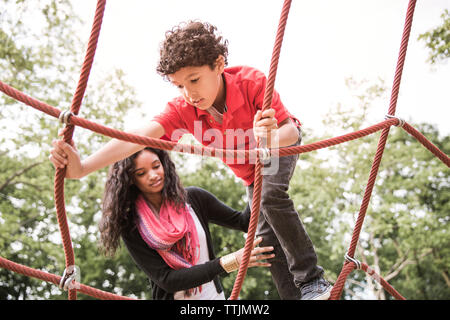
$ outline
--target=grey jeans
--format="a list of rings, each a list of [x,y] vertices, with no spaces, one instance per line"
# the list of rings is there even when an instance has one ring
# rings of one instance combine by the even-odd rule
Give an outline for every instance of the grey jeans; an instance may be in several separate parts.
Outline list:
[[[262,236],[263,240],[260,246],[274,246],[275,259],[271,259],[271,274],[281,299],[295,300],[301,298],[299,287],[304,283],[323,275],[323,269],[317,265],[317,257],[312,243],[300,219],[293,202],[287,193],[290,181],[294,172],[298,158],[298,153],[296,155],[274,158],[264,165],[265,168],[272,165],[274,161],[279,161],[277,173],[262,175],[261,203],[256,236]],[[251,202],[254,187],[252,183],[247,189],[247,195]],[[294,145],[300,145],[302,137],[301,131],[299,128],[299,140]]]

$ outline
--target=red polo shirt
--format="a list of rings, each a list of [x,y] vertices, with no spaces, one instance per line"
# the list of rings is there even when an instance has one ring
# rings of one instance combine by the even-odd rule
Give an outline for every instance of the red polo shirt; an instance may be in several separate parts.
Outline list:
[[[164,127],[166,137],[173,141],[178,141],[184,133],[191,133],[203,146],[225,149],[242,150],[252,150],[257,146],[252,131],[254,117],[257,111],[262,109],[264,93],[266,86],[266,78],[264,74],[256,69],[244,66],[238,66],[224,69],[224,75],[226,90],[226,102],[227,110],[223,115],[223,120],[222,124],[216,122],[208,111],[198,109],[192,105],[188,104],[181,96],[174,99],[168,103],[164,111],[153,119]],[[254,162],[246,163],[240,159],[225,159],[224,161],[236,175],[243,180],[245,185],[253,184],[255,166]],[[274,90],[272,101],[272,107],[276,112],[275,117],[279,123],[283,121],[289,117],[297,121],[288,111],[281,102],[279,94]]]

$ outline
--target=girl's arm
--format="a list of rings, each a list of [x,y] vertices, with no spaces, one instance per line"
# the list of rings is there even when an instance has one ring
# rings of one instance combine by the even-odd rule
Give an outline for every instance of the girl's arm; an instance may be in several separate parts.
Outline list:
[[[178,291],[190,289],[213,280],[218,275],[225,271],[220,264],[219,258],[189,268],[185,268],[177,270],[170,268],[156,250],[151,249],[140,236],[138,231],[134,230],[123,237],[124,242],[130,254],[137,265],[157,286],[170,293],[174,293]]]
[[[151,249],[140,236],[138,231],[135,228],[134,232],[130,232],[122,238],[130,254],[138,266],[157,286],[170,293],[174,293],[178,291],[194,288],[211,281],[220,274],[224,273],[226,267],[222,258],[217,258],[213,260],[187,268],[176,270],[170,268],[156,250]],[[271,259],[275,255],[268,253],[274,249],[271,247],[255,247],[251,253],[249,267],[261,266],[266,267],[270,266],[270,263],[261,260]],[[243,248],[231,254],[236,257],[237,268],[242,260]],[[262,239],[256,239],[254,246],[260,243]]]
[[[191,186],[186,188],[188,193],[189,201],[194,208],[195,211],[203,216],[206,222],[210,222],[229,228],[242,231],[247,232],[250,218],[250,209],[249,205],[241,212],[234,209],[226,205],[211,193],[204,189]]]
[[[67,164],[66,174],[66,178],[79,179],[93,172],[103,168],[127,157],[137,152],[146,146],[131,143],[116,139],[112,139],[100,149],[82,161],[78,152],[74,144],[70,145],[62,140],[54,140],[50,158],[55,168],[62,168]],[[163,127],[156,121],[151,121],[146,125],[134,130],[129,131],[129,133],[155,138],[159,138],[164,135],[165,131]]]

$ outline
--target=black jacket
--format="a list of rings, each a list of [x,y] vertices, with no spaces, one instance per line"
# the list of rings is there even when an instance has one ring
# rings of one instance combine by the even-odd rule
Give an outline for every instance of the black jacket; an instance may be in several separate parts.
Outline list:
[[[174,292],[190,289],[213,280],[219,294],[223,289],[218,276],[225,272],[219,262],[219,258],[216,258],[213,250],[211,236],[208,226],[209,222],[217,224],[225,227],[247,232],[249,223],[250,213],[250,209],[248,205],[242,213],[227,206],[206,190],[196,187],[187,187],[188,202],[192,207],[205,231],[206,235],[210,261],[188,268],[177,270],[170,268],[158,253],[157,251],[149,247],[146,242],[142,239],[136,227],[132,228],[121,236],[130,254],[139,268],[146,273],[149,278],[152,288],[152,295],[153,299],[162,300],[174,300]]]

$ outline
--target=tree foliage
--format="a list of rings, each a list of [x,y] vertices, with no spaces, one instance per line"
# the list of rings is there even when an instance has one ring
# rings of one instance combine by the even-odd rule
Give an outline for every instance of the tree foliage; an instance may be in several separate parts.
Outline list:
[[[442,20],[442,24],[438,26],[431,30],[419,35],[418,39],[425,41],[426,46],[430,51],[428,60],[432,65],[438,62],[442,62],[450,57],[450,13],[447,8],[441,15]]]
[[[370,265],[408,299],[450,299],[449,267],[450,263],[449,204],[450,192],[449,169],[413,138],[399,128],[392,128],[387,143],[355,257]],[[52,118],[0,94],[0,256],[27,266],[61,275],[65,264],[53,198],[53,182],[54,170],[47,158],[51,143],[60,128]],[[85,47],[75,32],[81,22],[74,14],[69,1],[40,1],[0,0],[0,55],[1,81],[53,106],[68,110],[78,78]],[[323,150],[300,155],[289,191],[317,251],[319,262],[326,271],[326,277],[333,282],[339,274],[359,209],[380,133]],[[113,259],[100,255],[97,245],[99,234],[97,224],[101,214],[101,201],[106,172],[102,170],[77,181],[65,181],[66,206],[75,255],[75,264],[81,268],[81,283],[110,292],[145,299],[151,298],[147,277],[137,268],[123,246]],[[84,118],[120,129],[126,113],[139,107],[132,88],[127,85],[122,71],[115,69],[102,78],[96,75],[95,63],[81,111]],[[219,160],[178,153],[172,153],[184,186],[195,185],[207,189],[228,205],[239,210],[244,209],[247,200],[244,186]],[[357,130],[368,125],[367,117],[379,104],[386,101],[386,88],[382,82],[373,84],[350,80],[347,85],[355,94],[355,108],[339,105],[324,120],[328,129],[327,136],[317,137],[307,132],[304,144],[342,133]],[[0,269],[0,299],[66,299],[68,295],[52,284],[25,277],[5,269]],[[250,268],[241,291],[241,299],[279,299],[270,275],[266,268]],[[391,298],[375,282],[360,271],[351,273],[342,298],[351,299],[365,298],[382,299]],[[220,256],[243,247],[245,240],[242,233],[216,226],[211,227],[216,254]],[[90,154],[106,141],[104,137],[77,127],[74,138],[81,155]],[[450,136],[440,136],[436,128],[428,124],[412,124],[445,153],[450,154]],[[227,297],[231,293],[236,273],[222,277]],[[78,299],[94,299],[80,294]]]

